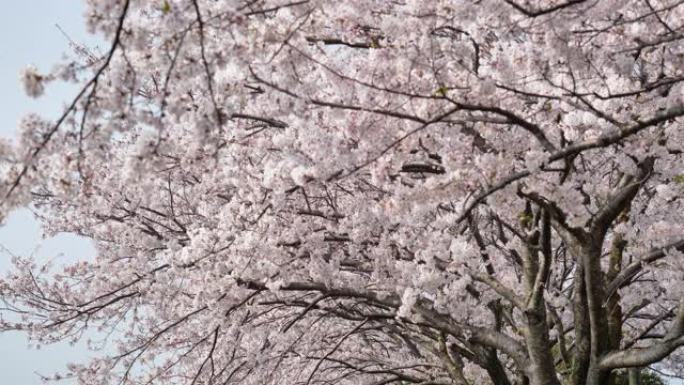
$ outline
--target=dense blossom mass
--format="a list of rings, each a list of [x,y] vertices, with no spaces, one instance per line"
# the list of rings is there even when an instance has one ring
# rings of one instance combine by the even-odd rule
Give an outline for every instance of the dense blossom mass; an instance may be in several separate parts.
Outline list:
[[[35,114],[24,117],[17,142],[0,144],[0,218],[19,206],[32,206],[48,234],[66,231],[93,239],[97,256],[68,266],[44,266],[27,257],[16,257],[15,268],[0,283],[2,330],[26,330],[35,344],[88,339],[92,349],[102,348],[92,361],[74,363],[47,380],[74,379],[79,384],[399,384],[595,385],[616,383],[621,373],[649,368],[682,374],[684,335],[684,126],[684,3],[679,0],[225,0],[88,0],[87,25],[112,43],[98,55],[75,45],[75,57],[44,73],[30,67],[20,75],[28,96],[39,97],[52,81],[79,83],[81,91],[55,122]]]

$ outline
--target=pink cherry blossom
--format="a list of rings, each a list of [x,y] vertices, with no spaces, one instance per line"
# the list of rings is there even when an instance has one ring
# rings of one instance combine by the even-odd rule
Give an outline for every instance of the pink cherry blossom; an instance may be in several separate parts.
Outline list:
[[[672,0],[541,1],[239,0],[88,0],[87,26],[112,42],[99,58],[86,54],[43,75],[30,66],[21,77],[28,96],[40,96],[48,79],[76,82],[82,88],[56,122],[32,114],[22,120],[18,143],[0,145],[0,218],[16,207],[32,206],[48,234],[71,231],[93,240],[97,256],[68,266],[43,266],[29,257],[17,257],[13,269],[0,282],[0,330],[24,330],[36,346],[102,335],[92,360],[72,363],[58,375],[81,384],[394,384],[598,385],[614,383],[629,368],[652,368],[683,376],[684,314],[683,287],[684,91],[684,5]]]

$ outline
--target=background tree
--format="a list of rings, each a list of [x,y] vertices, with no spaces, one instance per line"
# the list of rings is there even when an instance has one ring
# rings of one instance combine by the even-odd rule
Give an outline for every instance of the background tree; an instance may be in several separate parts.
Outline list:
[[[640,371],[636,368],[630,368],[630,371],[618,371],[614,374],[616,375],[615,384],[618,385],[665,385],[665,383],[660,376],[653,372],[644,371],[642,370]]]
[[[39,96],[48,82],[60,79],[84,85],[57,122],[27,115],[17,145],[2,144],[2,213],[25,204],[35,207],[48,232],[70,231],[91,238],[97,246],[97,258],[61,268],[39,265],[29,258],[17,258],[16,269],[0,283],[5,329],[25,330],[39,343],[80,339],[91,328],[111,347],[90,362],[75,363],[54,379],[73,377],[83,384],[577,384],[610,384],[620,380],[618,369],[657,366],[674,372],[682,369],[676,349],[684,343],[684,213],[682,209],[684,129],[684,5],[678,0],[535,1],[237,0],[216,2],[205,0],[89,0],[88,26],[112,40],[111,49],[100,57],[85,54],[79,63],[64,63],[46,75],[29,68],[21,75],[28,95]]]

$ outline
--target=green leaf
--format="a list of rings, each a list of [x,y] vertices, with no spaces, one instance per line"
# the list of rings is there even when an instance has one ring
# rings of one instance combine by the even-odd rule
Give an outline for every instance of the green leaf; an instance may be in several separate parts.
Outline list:
[[[532,214],[524,212],[521,212],[518,216],[519,222],[520,220],[521,225],[526,226],[530,225],[532,222],[534,218]]]
[[[684,184],[684,174],[681,174],[674,176],[672,179],[675,183],[680,185]]]
[[[447,92],[448,92],[448,88],[445,86],[443,86],[439,88],[434,92],[435,96],[440,96],[442,97],[446,96]]]
[[[168,1],[166,0],[164,0],[162,5],[161,10],[164,15],[168,14],[171,11],[171,7]]]

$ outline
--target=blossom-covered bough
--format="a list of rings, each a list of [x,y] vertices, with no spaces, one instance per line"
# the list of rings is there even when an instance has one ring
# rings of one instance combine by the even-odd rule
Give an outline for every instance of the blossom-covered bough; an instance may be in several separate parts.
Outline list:
[[[81,91],[56,123],[32,114],[22,121],[19,141],[1,144],[0,212],[31,205],[50,233],[69,231],[94,240],[97,257],[67,266],[44,266],[29,258],[15,258],[16,268],[0,282],[2,329],[27,331],[37,344],[92,338],[92,348],[105,347],[93,361],[75,363],[50,379],[76,378],[79,384],[611,384],[620,370],[649,367],[675,374],[682,370],[678,347],[684,344],[684,214],[681,197],[684,186],[684,2],[677,0],[430,0],[229,0],[88,0],[87,24],[113,43],[101,57],[83,56],[43,74],[31,67],[22,74],[27,94],[36,96],[57,79],[82,84]]]

